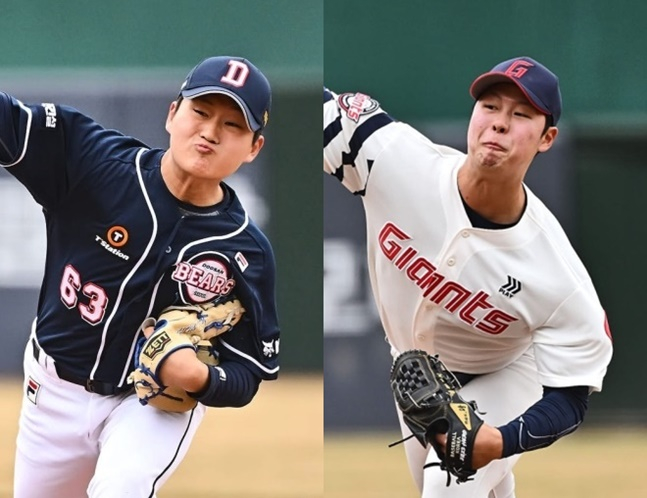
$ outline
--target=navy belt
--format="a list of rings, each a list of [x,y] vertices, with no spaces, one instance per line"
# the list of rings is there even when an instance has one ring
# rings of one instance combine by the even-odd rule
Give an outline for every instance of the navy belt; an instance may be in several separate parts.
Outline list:
[[[90,379],[85,379],[74,374],[62,366],[55,362],[55,367],[58,377],[63,380],[82,386],[83,386],[86,391],[102,395],[114,395],[124,393],[131,390],[132,386],[127,385],[121,387],[111,383]],[[34,358],[39,361],[41,350],[35,339],[31,340]]]

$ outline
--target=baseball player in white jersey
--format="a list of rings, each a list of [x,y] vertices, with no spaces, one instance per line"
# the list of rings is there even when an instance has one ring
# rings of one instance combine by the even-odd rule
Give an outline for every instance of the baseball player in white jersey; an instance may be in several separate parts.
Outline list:
[[[473,82],[470,92],[475,102],[467,133],[467,154],[434,143],[411,127],[390,117],[372,97],[358,93],[336,94],[324,88],[324,170],[338,178],[347,189],[362,198],[366,214],[369,275],[376,304],[393,357],[413,348],[436,354],[463,384],[461,396],[476,401],[485,421],[476,436],[472,465],[478,470],[473,481],[446,487],[446,474],[427,464],[438,461],[437,454],[410,438],[405,445],[410,470],[423,497],[514,498],[513,468],[521,453],[547,446],[580,426],[587,408],[589,393],[600,390],[613,351],[608,322],[589,275],[554,216],[522,181],[536,154],[550,150],[557,136],[562,101],[557,77],[543,65],[527,56],[502,62]],[[411,434],[400,416],[403,436]]]

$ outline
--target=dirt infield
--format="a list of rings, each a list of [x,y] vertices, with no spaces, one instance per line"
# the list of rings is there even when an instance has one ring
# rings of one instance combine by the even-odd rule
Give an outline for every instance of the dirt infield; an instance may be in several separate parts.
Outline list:
[[[516,497],[523,498],[634,498],[647,496],[647,485],[642,474],[647,466],[647,430],[623,428],[611,430],[582,428],[577,432],[557,442],[551,447],[524,455],[516,467]],[[325,498],[414,498],[418,495],[410,478],[402,447],[388,448],[387,444],[401,437],[395,434],[337,435],[326,434],[324,455],[325,469]]]
[[[208,497],[239,498],[311,498],[323,496],[323,385],[321,376],[292,376],[284,375],[278,381],[262,383],[261,389],[253,403],[242,409],[210,409],[186,458],[158,496],[162,498],[204,498]],[[13,457],[21,393],[18,380],[0,380],[0,446],[0,498],[12,498]],[[298,412],[292,409],[298,404]]]
[[[402,447],[388,448],[388,444],[400,437],[394,433],[350,434],[326,434],[324,451],[323,424],[323,396],[321,376],[299,377],[285,375],[278,382],[264,383],[254,403],[242,409],[210,409],[184,462],[159,494],[159,498],[315,498],[414,498],[418,496],[409,475]],[[584,428],[546,449],[525,454],[516,468],[517,498],[598,498],[621,497],[634,498],[647,496],[647,485],[642,474],[647,466],[647,430],[621,428],[610,430]],[[20,389],[17,381],[0,381],[0,485],[0,498],[11,498],[14,443],[19,409]],[[293,409],[298,402],[298,413]]]

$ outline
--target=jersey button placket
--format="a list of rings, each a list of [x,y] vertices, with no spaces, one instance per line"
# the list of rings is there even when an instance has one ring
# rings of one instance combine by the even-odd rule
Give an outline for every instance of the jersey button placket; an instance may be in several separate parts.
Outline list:
[[[470,243],[467,239],[471,238],[471,234],[469,230],[462,230],[455,235],[449,248],[450,254],[445,260],[445,268],[451,268],[454,272],[459,271],[458,264],[459,259],[464,262],[466,251],[468,255]],[[445,276],[450,276],[451,273]]]

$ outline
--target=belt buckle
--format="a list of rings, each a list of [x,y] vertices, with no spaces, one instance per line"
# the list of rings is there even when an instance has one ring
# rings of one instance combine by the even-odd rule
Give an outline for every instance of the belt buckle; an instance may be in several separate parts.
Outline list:
[[[85,390],[91,393],[95,393],[96,391],[95,392],[94,380],[92,379],[87,379],[85,385]]]

